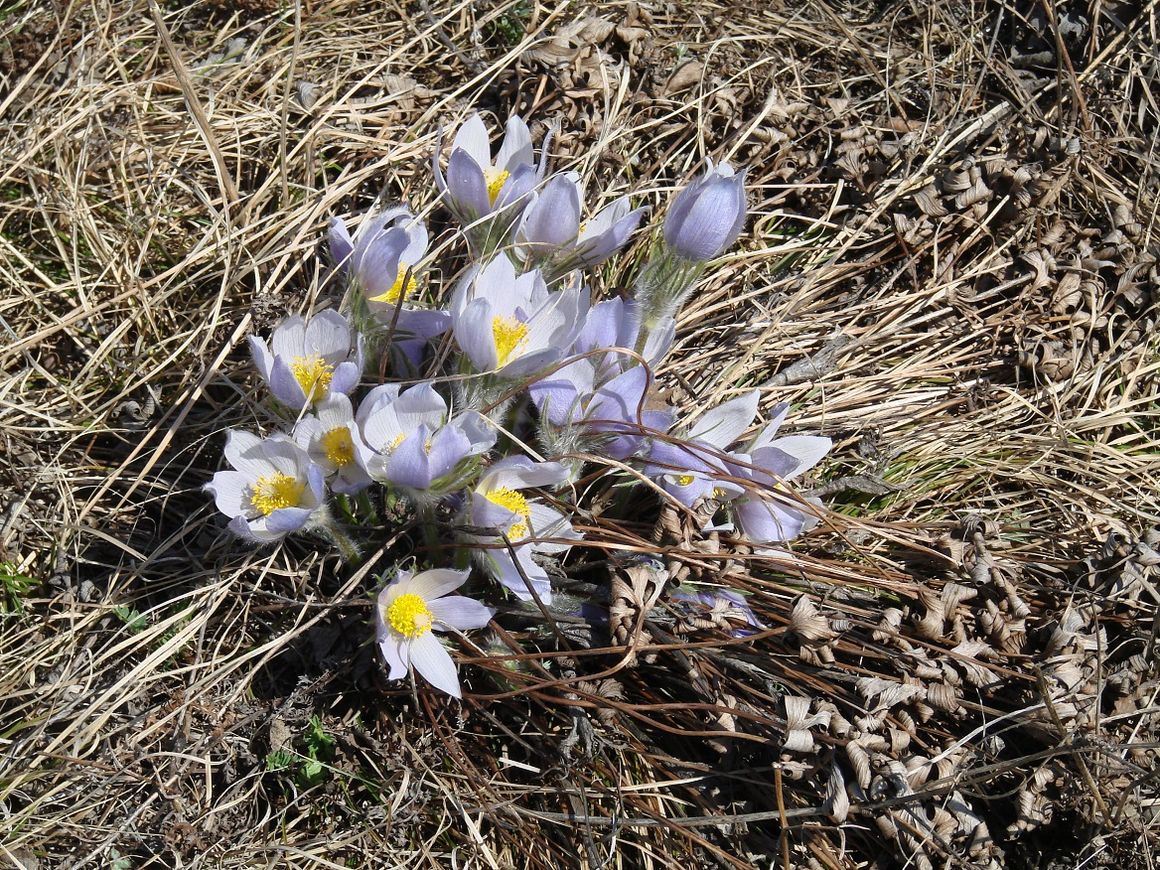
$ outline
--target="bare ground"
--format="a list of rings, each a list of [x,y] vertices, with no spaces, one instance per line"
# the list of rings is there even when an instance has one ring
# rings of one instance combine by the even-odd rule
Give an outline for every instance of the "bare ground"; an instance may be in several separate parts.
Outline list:
[[[157,5],[99,0],[83,5],[16,3],[0,9],[0,331],[0,578],[5,582],[0,647],[0,857],[20,867],[975,867],[1152,867],[1157,825],[1157,468],[1157,4],[712,4],[279,4],[263,0]],[[831,510],[790,559],[760,559],[677,534],[666,551],[697,574],[744,590],[768,630],[740,639],[721,618],[691,626],[652,610],[634,665],[608,640],[508,614],[460,656],[469,692],[462,706],[385,682],[370,645],[369,591],[412,543],[381,528],[367,534],[365,565],[351,570],[311,540],[253,553],[228,537],[201,488],[217,466],[226,427],[268,427],[243,340],[286,314],[335,302],[318,246],[329,215],[365,213],[379,195],[424,209],[434,203],[429,162],[439,125],[452,126],[472,107],[559,125],[552,163],[585,172],[592,200],[630,190],[657,209],[706,155],[749,167],[753,215],[741,242],[697,292],[662,377],[671,399],[690,411],[759,385],[764,405],[792,401],[794,430],[826,433],[838,444],[814,485]],[[575,583],[598,582],[607,552],[651,546],[648,503],[588,519],[589,542],[565,566]],[[629,286],[647,238],[603,273],[603,293]],[[428,217],[450,250],[454,230],[437,206]]]

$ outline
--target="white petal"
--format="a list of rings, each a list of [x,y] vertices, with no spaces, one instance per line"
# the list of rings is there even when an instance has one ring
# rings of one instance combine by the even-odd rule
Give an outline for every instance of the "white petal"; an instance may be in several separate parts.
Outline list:
[[[461,698],[462,694],[455,665],[449,653],[434,634],[428,633],[410,641],[410,662],[414,669],[435,687],[455,698]]]
[[[440,597],[456,589],[467,581],[470,570],[432,569],[413,575],[404,583],[399,584],[404,593],[417,594],[427,602]]]
[[[738,439],[751,424],[756,414],[760,393],[756,389],[749,393],[724,403],[708,411],[691,429],[688,436],[689,440],[700,440],[723,450]]]

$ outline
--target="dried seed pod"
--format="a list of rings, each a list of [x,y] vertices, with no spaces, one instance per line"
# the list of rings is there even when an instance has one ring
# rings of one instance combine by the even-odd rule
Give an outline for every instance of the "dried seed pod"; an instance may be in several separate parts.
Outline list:
[[[831,763],[830,772],[826,788],[823,806],[826,813],[834,823],[841,824],[848,818],[850,803],[846,788],[845,779],[836,758]]]
[[[809,643],[823,642],[832,640],[835,636],[826,617],[821,615],[814,604],[808,596],[802,595],[796,600],[791,613],[791,630],[803,641]]]
[[[855,779],[861,788],[865,789],[869,787],[872,776],[869,756],[865,749],[856,741],[850,741],[846,746],[846,754],[855,775]]]

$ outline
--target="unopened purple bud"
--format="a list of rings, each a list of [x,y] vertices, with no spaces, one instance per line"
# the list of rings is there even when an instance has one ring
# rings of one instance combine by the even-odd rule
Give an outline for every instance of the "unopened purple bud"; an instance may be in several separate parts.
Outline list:
[[[736,174],[727,162],[715,166],[708,160],[708,167],[704,175],[694,181],[678,194],[670,208],[664,224],[664,236],[669,248],[685,259],[697,262],[704,262],[717,256],[736,240],[744,224],[746,216],[746,200],[744,186],[745,172]]]

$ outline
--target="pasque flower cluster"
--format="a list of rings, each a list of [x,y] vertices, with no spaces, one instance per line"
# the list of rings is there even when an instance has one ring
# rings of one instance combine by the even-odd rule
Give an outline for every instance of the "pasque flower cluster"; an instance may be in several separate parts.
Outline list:
[[[475,598],[448,594],[464,585],[478,595],[550,605],[554,589],[551,569],[583,538],[572,522],[585,507],[578,479],[602,459],[623,484],[612,491],[628,499],[643,475],[671,502],[691,509],[713,529],[733,529],[759,552],[774,550],[818,523],[817,503],[793,494],[790,484],[829,453],[830,439],[807,435],[776,436],[789,408],[778,404],[757,434],[746,437],[758,414],[760,392],[742,392],[690,421],[656,398],[654,371],[671,348],[678,311],[706,267],[738,238],[747,214],[744,172],[712,162],[674,197],[633,290],[597,302],[583,272],[616,256],[640,229],[646,212],[621,195],[587,217],[580,175],[567,171],[545,178],[546,144],[537,163],[528,126],[513,116],[494,154],[483,120],[475,114],[456,131],[445,166],[438,150],[434,158],[435,185],[445,205],[462,224],[469,257],[443,295],[428,282],[450,270],[430,268],[427,227],[409,208],[400,205],[364,217],[353,231],[337,216],[328,227],[333,280],[345,290],[344,309],[285,319],[267,339],[250,338],[252,358],[286,427],[265,437],[236,430],[227,434],[224,469],[206,486],[237,536],[265,545],[301,531],[330,537],[348,559],[357,559],[371,529],[382,528],[385,498],[410,505],[414,527],[422,531],[427,570],[397,569],[380,590],[376,608],[377,640],[393,680],[415,671],[437,688],[458,698],[461,690],[453,659],[435,633],[458,633],[486,626],[495,612]],[[450,300],[445,310],[425,303],[442,295]]]

